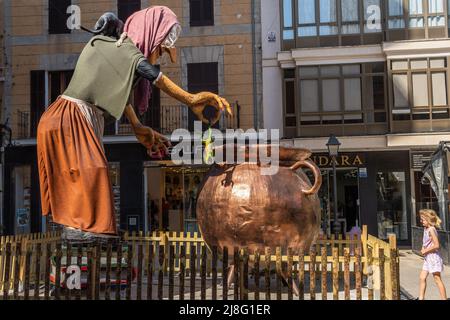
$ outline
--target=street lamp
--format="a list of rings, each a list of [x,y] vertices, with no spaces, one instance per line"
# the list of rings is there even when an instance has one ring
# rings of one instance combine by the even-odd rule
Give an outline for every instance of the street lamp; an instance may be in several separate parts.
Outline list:
[[[337,196],[337,188],[336,165],[336,158],[338,154],[341,143],[339,141],[336,137],[336,136],[332,134],[329,139],[326,145],[328,149],[329,155],[332,159],[333,167],[333,177],[334,209],[334,233],[336,238],[338,237],[340,230],[340,226],[338,220]]]

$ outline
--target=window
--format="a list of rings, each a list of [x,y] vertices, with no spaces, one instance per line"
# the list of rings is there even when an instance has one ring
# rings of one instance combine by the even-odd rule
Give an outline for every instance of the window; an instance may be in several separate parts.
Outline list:
[[[359,20],[359,3],[358,5],[359,0],[347,0],[341,2],[341,6],[342,14],[341,12],[342,19],[341,34],[351,34],[360,33]]]
[[[390,62],[392,73],[392,84],[394,96],[392,113],[394,120],[416,120],[439,119],[446,119],[450,118],[447,98],[447,65],[446,58],[440,58],[419,59],[401,60],[395,60]]]
[[[380,32],[382,31],[381,22],[381,9],[380,0],[364,0],[364,19],[365,23],[364,32],[367,33],[371,33]]]
[[[30,133],[31,137],[36,137],[37,132],[37,128],[40,118],[44,112],[47,104],[45,97],[46,87],[45,89],[46,76],[46,72],[41,70],[37,71],[31,71],[30,74],[30,126]]]
[[[213,0],[190,0],[190,27],[201,26],[210,26],[214,25],[214,4]],[[292,15],[291,18],[292,20]]]
[[[298,7],[298,36],[302,37],[309,36],[313,36],[317,35],[316,20],[316,15],[315,0],[299,0]],[[288,5],[291,6],[292,0],[285,0],[284,3],[289,2],[289,4],[285,4],[284,8],[285,12],[285,18],[289,11]],[[285,23],[285,28],[287,27]]]
[[[218,93],[219,86],[218,83],[218,62],[213,62],[211,63],[191,63],[187,64],[188,91],[194,93],[205,91],[213,92],[214,93]],[[207,106],[204,111],[204,116],[209,119],[214,117],[216,113],[215,109],[211,106]],[[189,121],[188,125],[191,132],[194,128],[193,125],[197,118],[193,114],[191,110],[189,110]],[[215,128],[219,128],[220,123],[216,123]],[[207,126],[204,124],[203,126],[204,130],[207,130]]]
[[[424,26],[424,19],[423,15],[424,13],[422,0],[409,0],[409,27],[412,28],[423,28]]]
[[[446,15],[446,3],[442,0],[304,0],[282,0],[283,23],[283,50],[289,50],[295,47],[340,46],[370,44],[380,44],[384,41],[390,41],[431,38],[443,38],[447,36],[445,29],[446,25],[446,17],[450,22],[450,15]]]
[[[285,100],[285,127],[297,127],[297,121],[295,101],[295,69],[286,69],[284,72],[284,88],[285,94],[284,92]]]
[[[320,35],[330,35],[337,34],[337,25],[336,21],[337,17],[336,6],[336,0],[320,0],[320,18],[319,31]]]
[[[118,15],[119,19],[123,21],[125,23],[129,16],[130,16],[135,12],[140,10],[141,8],[141,1],[139,0],[118,0],[117,3]]]
[[[31,123],[30,132],[31,137],[35,137],[37,132],[37,128],[40,118],[45,110],[45,108],[53,102],[64,92],[68,85],[73,74],[73,70],[65,71],[52,71],[48,72],[41,70],[37,71],[31,71],[30,76],[30,119]],[[48,87],[46,89],[46,82],[48,83]],[[47,91],[49,96],[46,96]]]
[[[391,0],[389,1],[388,2],[388,28],[391,29],[405,28],[404,15],[403,0]]]
[[[440,27],[445,26],[444,2],[444,1],[445,0],[428,0],[428,26],[431,27]]]
[[[71,5],[71,0],[48,0],[48,4],[49,8],[48,7],[49,21],[49,34],[64,34],[71,33],[71,30],[67,28],[67,20],[70,15],[66,12],[68,7]]]
[[[339,124],[380,123],[386,123],[384,67],[384,63],[370,63],[366,64],[355,64],[331,66],[299,67],[300,116],[302,125]]]
[[[73,75],[73,70],[68,70],[70,71],[52,71],[48,72],[49,82],[49,99],[50,99],[47,104],[49,104],[53,102],[65,91],[68,86]]]

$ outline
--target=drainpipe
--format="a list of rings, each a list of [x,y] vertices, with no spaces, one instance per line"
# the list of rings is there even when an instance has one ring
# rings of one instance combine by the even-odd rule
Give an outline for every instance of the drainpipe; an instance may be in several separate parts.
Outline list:
[[[251,12],[252,18],[251,16],[252,32],[252,51],[253,73],[253,100],[254,122],[254,126],[257,131],[259,128],[259,114],[258,110],[257,91],[257,77],[256,66],[257,62],[256,49],[256,20],[255,16],[256,10],[256,0],[251,0]]]

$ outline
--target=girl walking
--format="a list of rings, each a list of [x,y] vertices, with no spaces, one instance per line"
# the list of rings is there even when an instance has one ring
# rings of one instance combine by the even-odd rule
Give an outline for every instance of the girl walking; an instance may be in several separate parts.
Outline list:
[[[443,261],[439,251],[440,246],[436,227],[440,228],[441,221],[434,210],[428,209],[424,209],[419,212],[422,225],[424,226],[423,245],[421,252],[424,257],[424,263],[420,277],[420,294],[418,300],[425,300],[426,282],[429,273],[431,273],[439,290],[440,294],[442,300],[447,300],[446,290],[441,278],[441,273],[443,270]]]

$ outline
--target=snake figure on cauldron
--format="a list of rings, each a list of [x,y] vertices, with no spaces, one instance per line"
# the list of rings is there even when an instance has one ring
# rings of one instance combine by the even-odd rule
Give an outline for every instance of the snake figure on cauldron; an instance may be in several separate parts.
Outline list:
[[[119,120],[123,114],[127,117],[138,140],[146,149],[150,157],[162,158],[167,153],[171,143],[165,136],[141,124],[136,114],[135,108],[141,115],[147,111],[151,90],[151,83],[173,98],[188,106],[199,119],[206,123],[213,124],[217,122],[224,111],[232,114],[231,107],[225,99],[213,93],[203,92],[193,94],[186,92],[174,83],[154,66],[159,58],[167,52],[172,62],[176,62],[176,51],[175,44],[181,32],[181,27],[174,12],[165,6],[153,6],[132,14],[124,24],[112,13],[107,13],[101,16],[96,25],[94,30],[84,29],[94,34],[80,55],[72,78],[68,87],[62,95],[46,109],[39,122],[37,136],[37,151],[42,211],[45,216],[51,214],[54,222],[63,226],[63,239],[79,241],[116,237],[117,233],[114,206],[114,200],[103,143],[103,135],[105,118]],[[212,106],[217,109],[213,119],[207,119],[204,115],[205,106]]]

